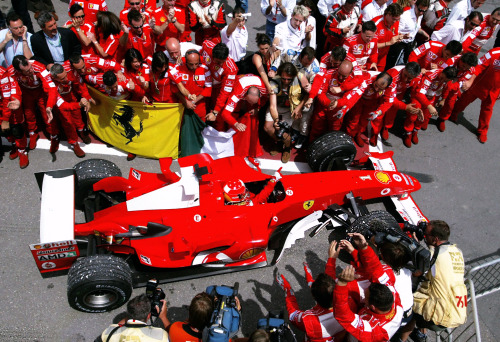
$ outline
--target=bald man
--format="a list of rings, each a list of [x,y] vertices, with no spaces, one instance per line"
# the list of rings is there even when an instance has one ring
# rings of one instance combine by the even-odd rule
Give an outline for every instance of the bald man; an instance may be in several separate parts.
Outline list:
[[[201,50],[201,46],[188,42],[181,42],[176,38],[170,38],[166,40],[165,47],[166,50],[164,52],[168,59],[170,64],[177,65],[181,65],[186,62],[183,61],[183,57],[187,51],[193,49],[199,51]]]
[[[365,141],[360,135],[367,130],[367,134],[371,146],[377,146],[378,134],[383,123],[383,116],[387,110],[391,107],[394,101],[395,93],[391,85],[393,81],[392,77],[387,72],[370,72],[371,77],[358,88],[350,102],[355,104],[350,111],[346,119],[346,131],[361,148],[365,145]]]
[[[370,75],[366,72],[357,73],[353,73],[353,66],[352,61],[344,60],[337,69],[330,69],[325,72],[323,76],[323,71],[318,74],[323,77],[315,77],[312,88],[319,87],[317,105],[315,105],[311,126],[311,130],[309,138],[310,143],[323,134],[329,131],[337,131],[341,129],[344,116],[349,106],[350,99],[353,95],[352,93],[357,87],[346,89],[345,83],[353,84],[353,82],[359,86],[363,81],[369,79]],[[313,98],[310,96],[305,105],[306,107],[312,104]]]
[[[210,70],[204,65],[200,63],[200,55],[198,51],[192,48],[185,53],[185,63],[181,65],[177,65],[169,70],[169,75],[178,88],[172,88],[175,95],[185,107],[184,115],[195,113],[204,121],[207,114],[205,102],[207,98],[210,98],[212,90],[212,80]],[[189,93],[187,96],[183,95],[182,84]]]

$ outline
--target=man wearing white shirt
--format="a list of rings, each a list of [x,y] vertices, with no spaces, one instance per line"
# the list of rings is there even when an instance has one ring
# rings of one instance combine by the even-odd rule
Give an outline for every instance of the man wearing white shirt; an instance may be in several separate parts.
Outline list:
[[[226,44],[229,50],[229,56],[232,57],[235,62],[239,62],[246,54],[246,50],[248,39],[248,31],[245,26],[246,18],[247,17],[243,17],[244,9],[240,7],[235,7],[233,11],[233,15],[232,22],[224,28],[222,29],[221,34],[222,43]]]
[[[446,22],[446,23],[450,23],[454,21],[464,21],[467,16],[474,10],[478,9],[481,5],[485,3],[486,0],[462,0],[456,4],[452,9],[450,14]]]
[[[0,31],[0,65],[5,68],[9,67],[12,63],[12,59],[17,55],[23,55],[29,60],[33,55],[31,48],[30,38],[32,34],[28,32],[21,19],[15,12],[10,12],[7,16],[6,20],[8,28]]]
[[[261,10],[262,14],[266,17],[266,33],[271,39],[274,39],[276,25],[285,22],[288,16],[290,16],[292,11],[296,4],[296,0],[261,0]]]
[[[483,16],[481,12],[476,11],[472,11],[467,18],[463,22],[462,20],[458,21],[448,22],[442,29],[438,31],[434,31],[431,37],[431,40],[439,41],[446,44],[452,40],[456,40],[460,42],[464,40],[466,35],[476,27],[480,25],[483,20]]]
[[[317,6],[320,13],[321,13],[326,19],[333,10],[333,6],[338,7],[342,6],[345,2],[345,0],[319,0]]]
[[[372,20],[372,22],[374,18],[383,16],[384,12],[387,7],[387,4],[388,0],[377,0],[373,1],[367,5],[362,9],[362,21],[364,22]]]
[[[276,26],[276,33],[272,44],[283,54],[288,54],[294,52],[301,52],[304,41],[310,41],[312,28],[313,27],[304,25],[305,19],[309,13],[307,9],[303,6],[295,6],[290,19]]]
[[[402,14],[400,19],[399,28],[399,34],[403,35],[402,41],[391,46],[387,56],[386,71],[396,65],[401,65],[406,63],[410,54],[414,47],[415,43],[414,43],[417,33],[421,33],[429,41],[429,36],[425,31],[421,29],[421,23],[423,16],[426,12],[430,4],[430,0],[417,0],[416,4]]]

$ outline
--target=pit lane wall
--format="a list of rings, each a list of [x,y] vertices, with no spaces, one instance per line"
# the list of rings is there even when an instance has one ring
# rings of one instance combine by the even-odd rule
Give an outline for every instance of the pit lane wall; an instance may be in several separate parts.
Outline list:
[[[183,110],[183,105],[176,103],[157,103],[153,105],[145,105],[140,102],[123,100],[116,100],[88,86],[90,94],[97,104],[92,106],[88,115],[90,128],[95,135],[105,142],[123,151],[146,157],[157,159],[167,157],[178,158],[179,148],[179,135]]]

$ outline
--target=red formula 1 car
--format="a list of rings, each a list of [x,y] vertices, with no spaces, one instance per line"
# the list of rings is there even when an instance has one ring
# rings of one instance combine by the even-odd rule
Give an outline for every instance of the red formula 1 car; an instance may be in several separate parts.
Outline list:
[[[119,169],[111,162],[98,159],[85,160],[72,169],[47,172],[37,175],[42,191],[41,227],[40,242],[29,246],[42,276],[68,271],[68,301],[73,308],[87,312],[100,312],[112,310],[127,302],[133,287],[142,286],[152,277],[164,282],[252,268],[268,265],[266,251],[275,250],[273,263],[277,262],[286,249],[313,227],[317,230],[329,223],[339,226],[353,216],[364,215],[363,206],[355,205],[356,211],[350,215],[345,208],[361,201],[385,198],[400,215],[400,221],[409,221],[415,224],[424,217],[409,194],[421,188],[419,182],[411,176],[397,172],[390,153],[370,155],[359,169],[285,175],[277,182],[266,203],[247,206],[224,204],[223,187],[228,180],[241,179],[249,191],[255,194],[260,192],[272,177],[260,171],[257,163],[251,163],[240,157],[232,157],[214,160],[208,155],[202,154],[179,159],[180,174],[170,171],[171,159],[160,159],[162,173],[158,174],[131,169],[128,178],[122,178]],[[74,224],[75,207],[84,211],[87,223]],[[354,146],[351,150],[341,156],[344,163],[352,161]]]

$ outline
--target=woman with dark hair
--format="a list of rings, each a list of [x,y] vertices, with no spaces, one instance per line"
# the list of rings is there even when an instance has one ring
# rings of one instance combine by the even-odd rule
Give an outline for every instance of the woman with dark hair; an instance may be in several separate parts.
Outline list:
[[[145,104],[150,104],[153,102],[166,102],[170,103],[174,102],[173,100],[172,93],[170,87],[170,80],[168,76],[168,68],[169,64],[168,59],[164,53],[160,51],[153,53],[149,77],[150,80],[149,83],[148,91],[141,101]]]
[[[91,32],[87,34],[92,43],[97,54],[99,56],[106,59],[114,59],[119,43],[119,39],[123,33],[121,29],[121,23],[118,17],[113,12],[97,12],[97,23],[95,27],[95,35]]]
[[[248,61],[243,69],[238,73],[243,74],[253,74],[261,77],[269,93],[271,90],[271,86],[269,82],[269,78],[273,78],[276,74],[277,69],[280,61],[280,55],[279,51],[272,51],[271,47],[272,43],[270,38],[265,34],[258,33],[255,40],[259,49],[251,56],[244,59]]]
[[[141,101],[147,90],[149,86],[149,74],[150,70],[148,65],[144,63],[143,57],[139,51],[135,48],[131,48],[126,51],[124,57],[124,71],[123,73],[127,79],[131,79],[135,84],[136,93],[132,99],[136,101]]]
[[[67,28],[72,30],[80,41],[82,48],[82,54],[95,54],[92,42],[87,35],[89,32],[93,33],[93,25],[85,21],[85,15],[83,7],[76,3],[70,7],[69,13],[71,18],[65,23],[63,27]]]

